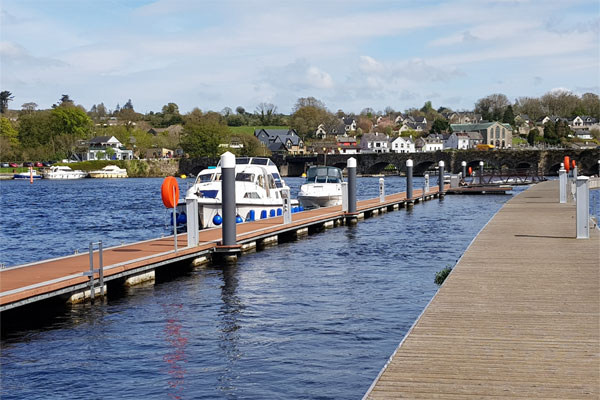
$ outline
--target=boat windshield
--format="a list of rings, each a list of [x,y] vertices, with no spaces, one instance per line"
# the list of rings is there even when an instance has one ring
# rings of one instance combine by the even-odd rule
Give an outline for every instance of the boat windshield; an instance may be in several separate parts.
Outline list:
[[[307,173],[306,183],[340,183],[343,181],[341,171],[339,168],[333,167],[310,167]]]
[[[209,182],[213,180],[214,174],[210,173],[205,173],[207,174],[200,174],[197,179],[198,184],[199,183],[202,183]]]

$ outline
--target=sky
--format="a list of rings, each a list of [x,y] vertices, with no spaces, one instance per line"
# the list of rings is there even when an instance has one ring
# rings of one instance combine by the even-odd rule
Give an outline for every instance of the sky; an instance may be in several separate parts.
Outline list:
[[[472,110],[476,101],[493,93],[503,93],[512,101],[521,96],[538,97],[552,90],[568,90],[579,95],[587,92],[600,93],[600,0],[463,0],[451,1],[259,0],[0,0],[0,90],[14,94],[10,109],[20,109],[23,103],[36,102],[39,109],[49,108],[65,94],[87,109],[102,102],[111,110],[131,99],[136,112],[160,111],[165,103],[176,103],[183,114],[197,108],[216,111],[241,106],[252,113],[260,103],[273,103],[280,113],[289,114],[299,97],[316,97],[332,111],[359,112],[367,107],[381,112],[387,107],[400,111],[431,101],[435,109],[443,105],[454,110]]]

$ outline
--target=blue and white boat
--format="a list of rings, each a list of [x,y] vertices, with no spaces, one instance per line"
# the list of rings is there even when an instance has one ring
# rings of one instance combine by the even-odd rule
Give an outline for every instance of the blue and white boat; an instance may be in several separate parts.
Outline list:
[[[242,222],[258,220],[283,215],[283,200],[281,192],[285,188],[289,189],[281,177],[277,167],[269,158],[259,157],[236,157],[235,181],[237,221]],[[205,169],[199,173],[194,184],[187,190],[187,194],[195,194],[198,198],[199,228],[207,228],[219,226],[222,222],[222,214],[221,169],[220,162],[216,167]],[[180,227],[184,225],[187,220],[185,213],[185,200],[183,199],[177,204],[177,222]],[[291,200],[292,211],[300,211],[297,200]]]
[[[33,169],[33,170],[25,172],[15,173],[13,176],[14,179],[19,180],[30,180],[31,178],[36,179],[40,179],[44,176],[40,175],[37,170]]]

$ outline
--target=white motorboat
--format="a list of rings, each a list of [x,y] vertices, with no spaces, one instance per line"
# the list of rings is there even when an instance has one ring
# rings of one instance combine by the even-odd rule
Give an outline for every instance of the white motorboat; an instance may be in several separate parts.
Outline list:
[[[108,165],[103,168],[99,170],[92,171],[88,172],[91,178],[127,178],[127,170],[118,167],[114,165]]]
[[[283,215],[283,206],[282,189],[289,189],[281,177],[276,165],[269,158],[257,157],[241,157],[236,159],[235,176],[235,185],[237,222],[253,221]],[[198,197],[199,228],[206,228],[215,227],[222,224],[222,214],[221,167],[219,162],[218,166],[202,170],[198,175],[195,182],[187,191],[186,195],[193,194]],[[182,228],[187,221],[185,199],[181,199],[177,206],[177,221],[178,227]],[[296,200],[291,200],[292,212],[301,211]]]
[[[67,166],[52,166],[43,172],[43,177],[46,179],[53,179],[57,180],[70,179],[80,179],[84,178],[88,175],[87,172],[80,170],[73,170]]]
[[[328,166],[313,166],[308,169],[307,174],[306,183],[301,186],[298,196],[298,200],[303,207],[309,209],[309,208],[328,207],[338,205],[342,203],[342,185],[343,179],[342,172],[339,168]]]

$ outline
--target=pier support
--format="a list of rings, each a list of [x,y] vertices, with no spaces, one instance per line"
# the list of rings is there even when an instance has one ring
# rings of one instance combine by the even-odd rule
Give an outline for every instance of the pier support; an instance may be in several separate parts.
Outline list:
[[[195,247],[198,245],[199,237],[198,210],[198,202],[197,204],[198,197],[193,193],[191,193],[186,196],[186,212],[187,240],[187,247]]]
[[[155,270],[151,270],[140,274],[132,276],[127,277],[127,279],[125,279],[124,285],[129,287],[137,285],[146,282],[155,280]]]
[[[412,159],[408,159],[406,162],[407,171],[406,176],[407,179],[406,184],[406,195],[409,207],[410,205],[411,207],[414,203],[412,199],[413,197],[413,163]]]

